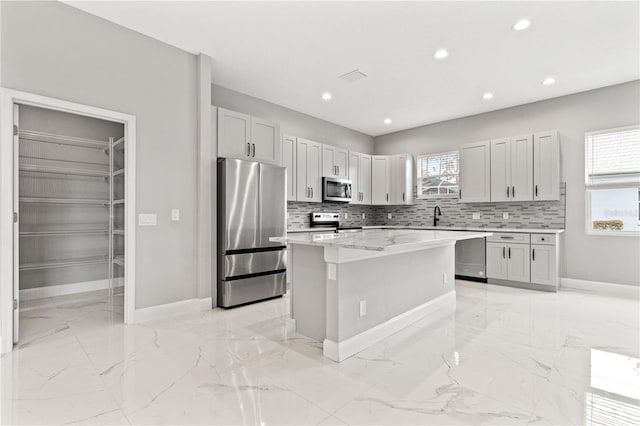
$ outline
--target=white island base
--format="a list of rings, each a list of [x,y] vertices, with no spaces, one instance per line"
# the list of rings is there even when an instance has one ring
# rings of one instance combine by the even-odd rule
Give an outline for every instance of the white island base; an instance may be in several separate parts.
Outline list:
[[[455,309],[454,271],[455,241],[471,235],[477,238],[478,234],[447,231],[397,231],[367,231],[347,236],[343,234],[287,237],[280,240],[289,244],[288,272],[291,276],[291,316],[299,333],[323,343],[324,357],[340,362],[413,323],[431,316],[438,318],[446,307],[445,313]],[[432,237],[428,243],[416,244],[411,237],[425,238],[428,232]],[[380,238],[385,238],[385,244],[380,244]]]

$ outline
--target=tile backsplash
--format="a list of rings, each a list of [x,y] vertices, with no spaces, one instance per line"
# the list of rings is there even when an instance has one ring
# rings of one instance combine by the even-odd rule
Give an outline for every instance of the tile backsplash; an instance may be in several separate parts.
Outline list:
[[[544,201],[493,203],[462,203],[456,197],[422,200],[416,199],[413,205],[407,206],[364,206],[339,203],[326,203],[288,202],[288,228],[292,229],[309,227],[310,223],[309,213],[313,211],[337,212],[341,214],[341,225],[346,226],[406,225],[413,226],[429,226],[433,224],[433,212],[436,205],[440,207],[441,211],[439,226],[476,226],[515,228],[540,228],[561,229],[565,228],[566,210],[566,183],[560,183],[560,199],[556,201]],[[480,213],[480,219],[473,220],[473,213]],[[503,219],[503,213],[508,213],[508,219]],[[361,219],[364,212],[366,219]],[[343,217],[346,212],[347,218]],[[388,218],[390,212],[392,217]]]

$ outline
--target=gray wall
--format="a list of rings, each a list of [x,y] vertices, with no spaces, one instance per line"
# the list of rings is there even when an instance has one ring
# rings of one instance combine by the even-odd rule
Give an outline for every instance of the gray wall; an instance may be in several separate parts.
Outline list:
[[[1,21],[2,62],[1,66],[2,86],[132,114],[137,117],[137,213],[158,213],[158,226],[137,228],[136,308],[142,308],[196,297],[196,200],[197,118],[196,59],[193,55],[58,2],[3,2]],[[180,208],[181,221],[170,222],[170,208]]]
[[[376,154],[387,154],[409,152],[416,155],[457,149],[465,143],[537,131],[556,129],[560,131],[561,145],[561,180],[566,182],[566,230],[563,240],[562,265],[562,276],[575,279],[635,285],[640,285],[640,243],[637,237],[594,236],[585,234],[584,132],[631,125],[640,122],[640,80],[609,87],[487,113],[434,124],[382,136],[375,138]]]
[[[372,154],[374,149],[374,139],[370,136],[302,113],[216,85],[212,85],[212,97],[211,101],[213,105],[240,112],[279,123],[281,127],[282,134],[287,134],[320,142],[363,153]]]

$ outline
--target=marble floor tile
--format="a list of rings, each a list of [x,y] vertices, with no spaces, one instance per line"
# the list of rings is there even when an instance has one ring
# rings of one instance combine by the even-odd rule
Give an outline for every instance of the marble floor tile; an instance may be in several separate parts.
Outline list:
[[[415,323],[339,364],[322,357],[322,344],[299,334],[292,327],[288,296],[230,310],[215,309],[164,320],[125,326],[123,322],[123,297],[95,293],[28,302],[21,309],[21,340],[12,353],[0,356],[0,423],[5,424],[259,424],[331,425],[452,424],[566,425],[597,424],[640,424],[640,306],[637,300],[567,291],[548,293],[458,281],[456,309],[440,310],[436,316]]]

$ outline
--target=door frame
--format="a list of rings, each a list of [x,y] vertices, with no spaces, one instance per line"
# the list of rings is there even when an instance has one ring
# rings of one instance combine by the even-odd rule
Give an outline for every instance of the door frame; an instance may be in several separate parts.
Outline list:
[[[14,173],[13,122],[13,104],[32,106],[106,120],[124,124],[125,147],[125,235],[127,236],[125,246],[125,272],[124,319],[125,324],[134,323],[135,305],[135,272],[136,266],[135,257],[136,243],[135,222],[136,208],[135,204],[136,176],[136,116],[63,100],[0,87],[0,353],[10,352],[13,348],[13,288],[14,282],[13,245],[14,231],[13,227],[14,195]]]

